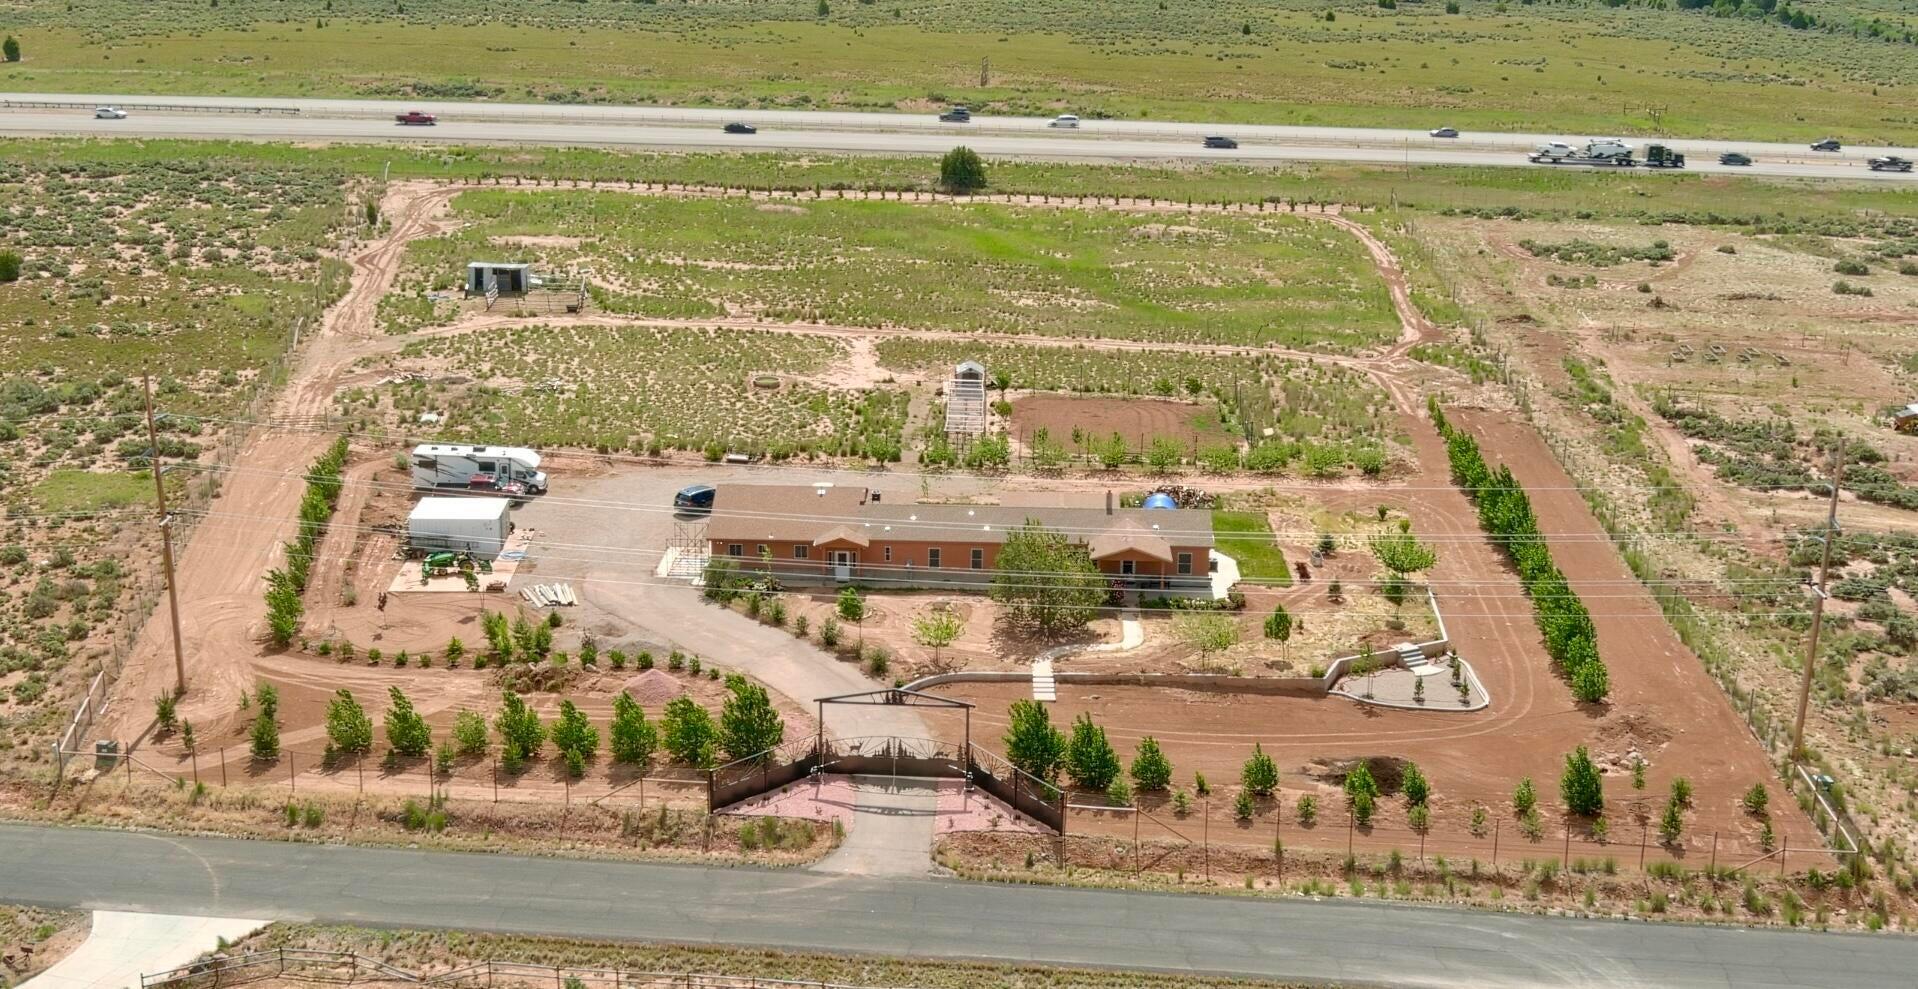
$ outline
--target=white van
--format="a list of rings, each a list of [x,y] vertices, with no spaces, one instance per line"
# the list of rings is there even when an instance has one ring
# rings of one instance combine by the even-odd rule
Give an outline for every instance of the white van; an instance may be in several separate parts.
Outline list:
[[[1053,128],[1060,128],[1075,129],[1079,127],[1080,121],[1076,115],[1067,114],[1063,114],[1056,117],[1047,125]]]

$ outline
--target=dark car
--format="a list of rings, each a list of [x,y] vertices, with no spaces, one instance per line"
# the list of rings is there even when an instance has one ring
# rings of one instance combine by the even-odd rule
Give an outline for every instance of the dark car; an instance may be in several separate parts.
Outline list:
[[[1718,159],[1720,164],[1730,166],[1748,166],[1752,164],[1752,159],[1747,155],[1737,152],[1727,152],[1720,155]]]
[[[673,505],[676,511],[686,514],[703,514],[710,513],[713,507],[717,488],[711,485],[697,484],[682,489],[674,496]]]
[[[1896,156],[1885,156],[1871,159],[1868,163],[1869,169],[1873,171],[1911,172],[1914,164],[1911,160]]]
[[[1204,138],[1203,146],[1207,148],[1226,149],[1235,149],[1239,147],[1238,142],[1230,137],[1214,135]]]
[[[435,125],[436,117],[432,114],[417,110],[413,110],[396,115],[396,121],[403,125]]]
[[[971,118],[969,108],[963,105],[956,105],[940,115],[938,119],[943,122],[970,122]]]
[[[1838,140],[1828,138],[1810,145],[1810,150],[1825,152],[1836,152],[1841,150],[1841,145]]]
[[[725,125],[723,129],[726,134],[756,134],[756,128],[752,125],[741,122],[733,122]]]

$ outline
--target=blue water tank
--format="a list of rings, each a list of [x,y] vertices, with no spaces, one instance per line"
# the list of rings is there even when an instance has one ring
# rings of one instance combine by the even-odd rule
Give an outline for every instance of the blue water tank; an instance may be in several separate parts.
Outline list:
[[[1142,504],[1145,509],[1176,509],[1177,505],[1175,499],[1170,495],[1163,493],[1154,493],[1147,496]]]

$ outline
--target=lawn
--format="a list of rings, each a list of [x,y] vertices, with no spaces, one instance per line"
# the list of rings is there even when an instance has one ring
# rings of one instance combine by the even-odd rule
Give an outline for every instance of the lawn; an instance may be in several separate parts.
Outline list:
[[[102,472],[75,470],[56,470],[33,486],[29,499],[42,510],[51,513],[88,512],[152,503],[154,491],[150,472],[138,473],[120,471]]]
[[[1214,510],[1211,515],[1217,550],[1237,560],[1243,579],[1281,586],[1290,586],[1292,576],[1281,549],[1274,541],[1274,535],[1267,516],[1262,512]]]
[[[1648,5],[1460,3],[1453,14],[1437,3],[1326,6],[1309,0],[1240,0],[1171,6],[1154,0],[1084,0],[1038,5],[992,0],[962,5],[837,2],[823,16],[808,2],[631,3],[626,0],[539,0],[482,8],[447,0],[281,0],[268,13],[254,5],[101,0],[81,5],[40,4],[9,11],[9,28],[22,37],[25,60],[0,67],[0,89],[19,91],[201,93],[449,98],[537,102],[645,102],[703,106],[925,111],[951,100],[996,113],[1311,124],[1560,131],[1569,134],[1665,132],[1731,138],[1911,140],[1918,132],[1918,92],[1903,84],[1918,63],[1903,6],[1891,0],[1842,0],[1814,5],[1814,15],[1835,22],[1882,17],[1903,40],[1883,40]]]
[[[625,193],[488,189],[460,194],[454,211],[467,225],[456,233],[411,245],[405,285],[409,290],[453,288],[469,258],[502,253],[539,262],[542,271],[591,271],[601,309],[655,317],[751,316],[772,320],[874,327],[1212,343],[1263,344],[1346,353],[1392,341],[1399,329],[1386,291],[1357,240],[1325,224],[1288,216],[1189,216],[1172,223],[1128,213],[979,205],[929,207],[891,202],[819,201],[771,204],[744,201],[639,197]],[[575,246],[525,246],[520,239],[556,235],[584,240]]]

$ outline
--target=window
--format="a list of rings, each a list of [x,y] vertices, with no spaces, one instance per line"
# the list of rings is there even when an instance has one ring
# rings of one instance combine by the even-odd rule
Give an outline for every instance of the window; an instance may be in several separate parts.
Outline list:
[[[928,559],[927,566],[930,568],[941,568],[941,549],[937,547],[928,548]]]
[[[1136,574],[1136,565],[1135,561],[1129,560],[1122,560],[1120,564],[1120,571],[1122,575],[1130,576]]]
[[[984,549],[976,547],[971,549],[970,558],[970,568],[976,570],[984,569]]]
[[[769,556],[769,550],[767,544],[758,544],[757,549],[757,555],[762,558]]]
[[[883,547],[883,558],[884,562],[891,562],[892,558],[892,548],[889,544]]]
[[[793,548],[793,559],[809,559],[809,546],[805,544],[795,544]]]
[[[1181,575],[1188,575],[1192,573],[1192,554],[1188,552],[1182,552],[1177,555],[1177,573]]]
[[[741,544],[734,543],[728,545],[727,551],[727,555],[734,557],[739,557],[743,555],[743,548]]]

